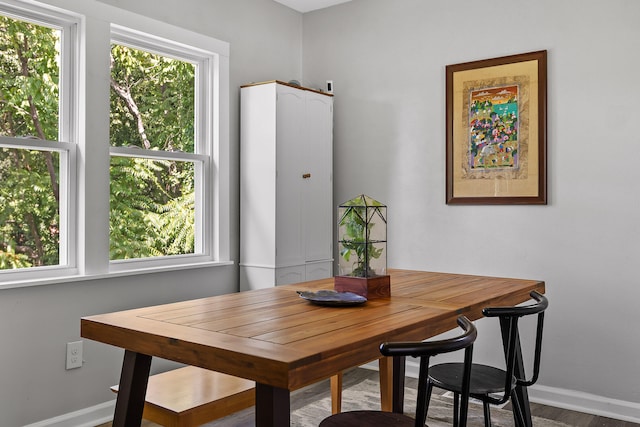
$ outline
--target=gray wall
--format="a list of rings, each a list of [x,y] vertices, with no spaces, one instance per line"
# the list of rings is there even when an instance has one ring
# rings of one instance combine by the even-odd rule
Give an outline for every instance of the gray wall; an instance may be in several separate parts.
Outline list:
[[[123,352],[119,349],[84,339],[84,367],[75,370],[65,371],[65,343],[79,340],[81,316],[237,291],[238,286],[237,265],[76,282],[24,288],[0,290],[0,385],[0,427],[18,427],[85,409],[115,399],[109,387],[118,382]],[[301,79],[301,15],[271,0],[214,1],[196,0],[171,1],[165,0],[110,1],[103,2],[217,38],[230,43],[230,78],[231,250],[232,258],[237,264],[239,223],[239,86],[252,81]],[[51,4],[70,9],[76,4],[84,11],[91,0],[45,0]],[[167,369],[168,363],[154,361],[153,370]],[[69,425],[67,420],[56,425]]]
[[[252,81],[297,79],[310,86],[321,87],[327,78],[335,81],[335,203],[363,192],[389,204],[389,265],[395,267],[542,279],[546,281],[551,305],[547,318],[541,389],[562,390],[598,402],[628,403],[638,419],[640,396],[640,342],[637,338],[635,308],[639,295],[634,265],[640,252],[638,188],[639,169],[633,162],[639,139],[634,118],[640,116],[638,68],[640,64],[640,3],[627,0],[538,0],[489,0],[481,3],[464,0],[361,0],[303,15],[269,0],[103,0],[109,4],[230,42],[231,254],[237,262],[238,244],[239,85]],[[237,265],[7,290],[0,290],[0,379],[0,426],[15,427],[77,411],[113,399],[108,387],[118,381],[122,351],[85,340],[85,364],[80,370],[64,371],[65,343],[79,339],[79,318],[86,315],[234,291],[237,285]],[[549,50],[549,206],[445,206],[444,201],[444,65],[541,49]],[[495,331],[492,325],[480,324],[484,340],[475,353],[481,358],[494,357],[499,345],[486,337]],[[87,0],[45,0],[54,5],[85,4]]]
[[[640,2],[621,0],[600,1],[594,0],[490,0],[481,2],[462,0],[354,0],[348,3],[303,15],[304,84],[320,87],[331,78],[335,87],[335,202],[341,202],[363,192],[388,204],[389,266],[397,267],[546,280],[550,302],[544,344],[541,386],[561,389],[596,405],[610,398],[640,418],[640,342],[637,331],[637,306],[640,295],[639,280],[635,265],[640,254],[639,199],[640,168],[637,163],[640,82],[637,71],[640,64]],[[445,65],[544,49],[548,50],[548,152],[549,206],[446,206],[445,201]],[[477,357],[489,357],[500,344],[496,340],[478,346]],[[483,324],[488,333],[498,332]]]

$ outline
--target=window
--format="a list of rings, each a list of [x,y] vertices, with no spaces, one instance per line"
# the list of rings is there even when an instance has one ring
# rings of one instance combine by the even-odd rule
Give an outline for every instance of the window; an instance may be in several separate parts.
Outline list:
[[[119,274],[137,274],[167,268],[187,268],[229,263],[228,84],[228,43],[97,2],[60,1],[77,9],[72,12],[39,3],[4,0],[0,4],[0,206],[0,288]]]
[[[206,198],[201,196],[209,192],[205,177],[209,175],[211,136],[206,131],[210,126],[211,115],[201,113],[208,110],[210,81],[209,63],[214,59],[191,49],[119,27],[113,27],[110,60],[111,67],[110,124],[110,260],[140,259],[181,255],[200,255],[207,252],[207,241],[203,226],[208,221],[197,221],[207,217]]]
[[[0,200],[0,271],[3,279],[16,271],[31,271],[31,276],[59,274],[60,270],[67,270],[75,265],[73,238],[75,231],[70,225],[74,216],[75,198],[70,186],[75,175],[75,110],[74,95],[76,24],[74,17],[32,7],[27,9],[5,6],[0,11],[0,76]]]

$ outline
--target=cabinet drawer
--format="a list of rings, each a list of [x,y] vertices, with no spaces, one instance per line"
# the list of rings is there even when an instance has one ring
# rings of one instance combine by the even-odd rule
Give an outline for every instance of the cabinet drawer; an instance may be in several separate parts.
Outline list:
[[[305,278],[307,281],[328,278],[333,276],[333,261],[325,261],[327,262],[309,263],[305,264]]]
[[[278,268],[277,267],[275,277],[276,285],[282,285],[301,282],[305,281],[305,277],[306,273],[304,264],[299,266],[297,266]]]

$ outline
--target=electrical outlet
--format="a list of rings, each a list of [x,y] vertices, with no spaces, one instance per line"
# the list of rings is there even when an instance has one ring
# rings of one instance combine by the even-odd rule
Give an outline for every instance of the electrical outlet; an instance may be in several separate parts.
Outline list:
[[[75,342],[70,342],[66,344],[66,369],[68,370],[82,367],[83,359],[83,352],[82,341],[77,341]]]

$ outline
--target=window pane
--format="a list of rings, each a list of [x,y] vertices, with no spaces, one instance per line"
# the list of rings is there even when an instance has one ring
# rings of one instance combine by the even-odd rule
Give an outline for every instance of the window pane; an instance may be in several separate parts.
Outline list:
[[[110,260],[143,258],[194,253],[195,220],[194,163],[185,161],[148,159],[142,154],[138,157],[126,157],[112,154],[111,165]],[[191,63],[117,44],[111,44],[111,103],[110,142],[112,147],[138,147],[145,150],[194,153],[195,66]]]
[[[169,160],[157,160],[112,156],[110,169],[111,177],[110,214],[110,260],[116,260],[186,254],[194,254],[195,205],[194,196],[194,164],[190,162]]]
[[[9,269],[57,265],[59,261],[59,233],[60,229],[59,208],[59,192],[58,183],[60,156],[57,152],[7,148],[0,148],[0,221],[0,234],[2,238],[0,246],[0,269]]]
[[[111,145],[115,147],[129,146],[166,151],[180,151],[190,153],[194,153],[194,104],[195,66],[190,63],[120,45],[113,44],[111,50],[111,114],[110,137]]]
[[[60,154],[54,151],[14,148],[0,148],[0,236],[0,270],[58,265],[60,261]],[[58,90],[60,71],[60,45],[61,31],[0,15],[0,130],[0,136],[13,137],[29,137],[42,140],[55,141],[59,139],[59,120],[60,102]]]
[[[59,49],[60,39],[60,31],[10,18],[5,16],[0,16],[0,87],[0,136],[30,136],[48,140],[58,140],[58,127],[59,105],[58,87],[60,72],[60,53]]]

